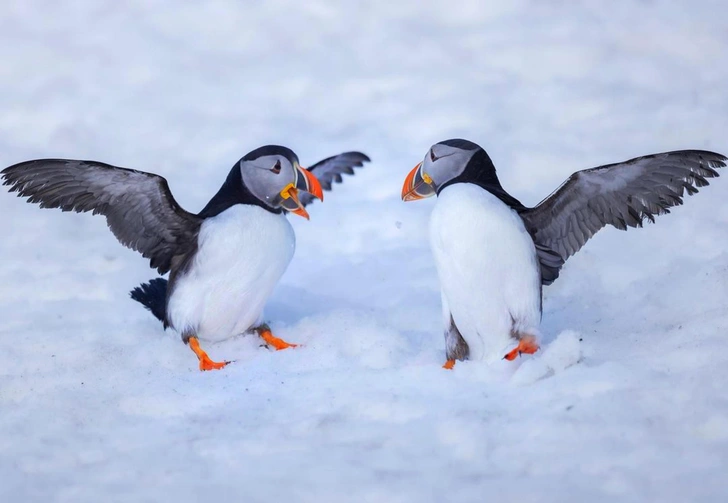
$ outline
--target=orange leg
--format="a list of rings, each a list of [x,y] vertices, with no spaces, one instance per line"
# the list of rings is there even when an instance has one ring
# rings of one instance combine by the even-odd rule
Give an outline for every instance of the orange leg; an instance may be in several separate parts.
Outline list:
[[[278,351],[289,348],[298,346],[297,344],[289,343],[281,339],[274,336],[269,328],[265,325],[264,325],[256,329],[260,337],[269,345],[273,347]]]
[[[528,354],[532,354],[539,350],[539,346],[534,336],[525,336],[520,339],[517,347],[505,355],[504,359],[511,361],[523,353]]]
[[[447,360],[445,364],[441,367],[444,369],[446,369],[450,370],[454,368],[456,361],[457,360],[451,359],[449,360]]]
[[[221,369],[230,363],[230,361],[220,362],[215,362],[211,360],[204,350],[202,350],[196,337],[190,337],[188,342],[191,349],[197,356],[199,360],[199,369],[202,371]]]

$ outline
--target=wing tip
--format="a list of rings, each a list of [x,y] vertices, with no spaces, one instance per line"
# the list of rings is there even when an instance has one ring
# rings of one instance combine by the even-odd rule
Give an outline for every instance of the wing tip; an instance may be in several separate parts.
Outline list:
[[[361,167],[367,162],[371,162],[371,158],[367,155],[362,152],[358,151],[350,151],[339,154],[333,158],[344,158],[352,163],[352,167]]]
[[[352,152],[355,154],[361,157],[363,163],[364,162],[371,162],[371,158],[367,155],[361,152],[355,151],[357,152]]]
[[[371,158],[367,155],[362,152],[358,151],[348,151],[334,157],[343,157],[354,158],[353,160],[359,163],[358,166],[360,166],[366,162],[371,162]]]

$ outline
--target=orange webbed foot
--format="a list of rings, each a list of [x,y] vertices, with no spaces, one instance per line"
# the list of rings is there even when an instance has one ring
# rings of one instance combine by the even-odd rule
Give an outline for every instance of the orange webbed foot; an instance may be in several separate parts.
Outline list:
[[[232,362],[231,361],[217,362],[211,360],[204,350],[200,347],[198,339],[195,337],[190,337],[189,342],[190,347],[197,356],[199,360],[199,367],[200,371],[218,370],[223,368]]]
[[[444,369],[451,370],[454,368],[456,361],[457,360],[451,359],[449,360],[447,360],[445,364],[441,367]]]
[[[218,370],[223,368],[232,362],[231,361],[217,362],[213,361],[208,357],[199,359],[199,368],[201,371]]]
[[[525,336],[519,340],[518,346],[511,351],[506,354],[503,358],[507,360],[511,361],[523,353],[528,354],[533,354],[539,350],[539,346],[534,336]]]
[[[269,345],[273,347],[277,351],[283,350],[289,348],[298,347],[298,344],[289,343],[279,338],[275,337],[272,333],[269,328],[265,327],[258,330],[259,336]]]

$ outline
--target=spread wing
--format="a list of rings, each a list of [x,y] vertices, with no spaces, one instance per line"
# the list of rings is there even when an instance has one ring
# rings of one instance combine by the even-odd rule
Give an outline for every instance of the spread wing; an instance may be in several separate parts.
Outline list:
[[[312,173],[316,176],[324,190],[332,190],[332,183],[338,183],[342,182],[342,174],[348,174],[353,175],[355,167],[362,167],[365,162],[370,162],[370,158],[364,154],[359,152],[348,152],[327,158],[307,168]],[[305,193],[299,195],[300,202],[305,206],[312,202],[314,198],[311,194]]]
[[[622,163],[612,164],[576,172],[553,193],[535,207],[520,213],[536,244],[542,266],[543,283],[548,285],[557,277],[560,266],[553,255],[554,251],[564,261],[579,250],[594,234],[608,224],[625,231],[629,227],[641,227],[645,219],[654,222],[655,215],[670,213],[669,208],[683,204],[684,193],[691,195],[698,192],[698,187],[708,186],[707,178],[718,177],[717,168],[726,167],[727,157],[713,152],[694,150],[685,150],[650,155],[636,158]],[[552,264],[544,266],[545,256],[550,256]]]
[[[201,219],[183,210],[174,199],[164,178],[154,174],[117,167],[93,161],[54,159],[26,161],[4,169],[1,173],[5,185],[10,185],[10,192],[18,192],[18,196],[27,197],[29,202],[39,203],[42,208],[59,208],[64,211],[89,212],[105,215],[110,229],[122,244],[137,251],[150,260],[150,265],[162,274],[169,271],[174,257],[186,253],[195,245]]]

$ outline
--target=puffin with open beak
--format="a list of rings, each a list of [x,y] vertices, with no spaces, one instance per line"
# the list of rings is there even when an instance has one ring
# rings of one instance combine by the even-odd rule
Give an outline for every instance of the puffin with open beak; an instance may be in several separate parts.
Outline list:
[[[287,147],[269,145],[254,150],[235,163],[223,185],[201,212],[194,214],[183,210],[172,195],[166,179],[156,174],[117,167],[94,161],[51,159],[26,161],[4,169],[1,174],[11,191],[42,207],[104,215],[111,230],[122,244],[141,253],[160,274],[170,273],[169,279],[157,278],[133,290],[130,295],[150,310],[163,324],[176,330],[197,356],[200,370],[221,369],[230,361],[214,362],[200,346],[199,340],[218,341],[253,330],[269,345],[278,350],[294,346],[274,336],[262,319],[264,305],[292,258],[295,248],[295,234],[284,213],[289,212],[309,219],[305,206],[315,198],[323,199],[323,187],[330,190],[332,182],[340,182],[342,173],[349,174],[369,160],[365,154],[350,152],[328,158],[307,169],[302,168],[295,153]]]
[[[539,348],[539,327],[542,311],[542,285],[549,285],[557,278],[565,261],[579,250],[594,234],[608,224],[624,231],[629,227],[641,227],[645,219],[654,222],[654,216],[670,212],[669,208],[683,204],[683,194],[693,195],[709,183],[707,179],[719,176],[716,169],[726,166],[726,156],[708,151],[686,150],[655,154],[573,173],[555,192],[534,207],[526,207],[505,191],[498,179],[494,165],[484,149],[468,140],[454,139],[434,144],[419,164],[407,175],[402,191],[403,201],[413,201],[437,195],[438,199],[430,219],[430,239],[440,282],[447,357],[445,368],[452,368],[456,360],[512,360],[522,353],[535,353]]]

